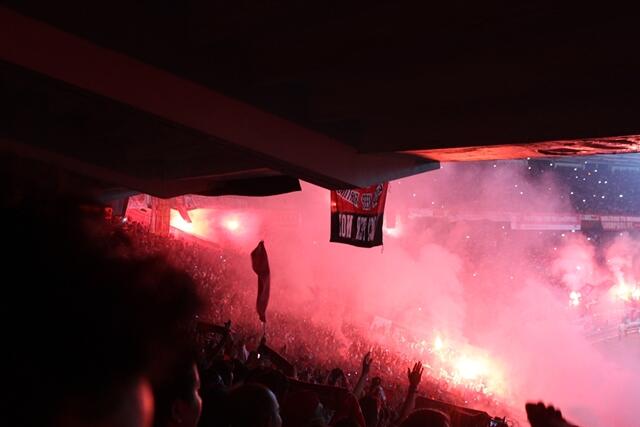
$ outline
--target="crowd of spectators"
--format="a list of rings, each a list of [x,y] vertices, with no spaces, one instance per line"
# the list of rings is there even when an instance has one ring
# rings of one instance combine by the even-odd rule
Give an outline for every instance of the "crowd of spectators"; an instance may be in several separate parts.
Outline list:
[[[174,265],[189,272],[197,284],[205,300],[212,302],[199,316],[201,328],[198,337],[203,390],[219,397],[227,389],[243,382],[249,370],[278,369],[297,385],[335,386],[352,391],[361,404],[365,425],[391,425],[403,418],[402,407],[413,405],[407,402],[407,366],[415,367],[408,374],[418,369],[408,354],[416,355],[414,344],[406,335],[392,346],[386,346],[368,336],[370,331],[360,325],[345,323],[338,330],[293,313],[270,310],[267,333],[259,325],[254,306],[256,288],[247,284],[251,280],[238,274],[238,264],[249,261],[230,249],[151,234],[140,224],[128,223],[123,227],[143,253],[164,253]],[[495,397],[480,389],[455,385],[441,378],[434,372],[423,373],[420,367],[420,393],[427,398],[463,407],[474,406],[503,416],[508,410]],[[317,410],[318,422],[331,423],[336,409]],[[430,352],[422,352],[423,362],[429,362]],[[228,330],[221,326],[233,318]],[[317,403],[326,403],[326,396]],[[204,402],[213,401],[210,395]],[[368,378],[372,370],[376,376]],[[218,401],[213,407],[223,405]],[[329,406],[336,403],[329,400]],[[398,351],[404,347],[407,351]]]
[[[323,383],[335,367],[339,366],[344,374],[344,381],[354,383],[361,373],[360,361],[369,351],[375,355],[375,369],[385,380],[385,387],[389,400],[395,404],[400,404],[406,380],[404,368],[415,362],[408,354],[416,355],[416,340],[408,333],[388,338],[394,340],[391,346],[370,338],[371,330],[365,325],[358,325],[345,322],[336,328],[327,326],[296,314],[271,309],[269,313],[268,332],[269,343],[297,368],[298,377],[314,383]],[[164,253],[173,264],[189,273],[196,282],[204,300],[212,302],[200,315],[201,321],[220,325],[233,318],[233,334],[235,341],[246,348],[255,349],[264,332],[257,321],[254,305],[256,291],[253,278],[242,277],[238,270],[238,263],[248,263],[247,259],[229,249],[223,251],[220,247],[150,234],[138,223],[127,223],[124,228],[142,253]],[[496,402],[492,396],[474,389],[455,387],[434,375],[427,375],[423,381],[423,390],[428,390],[431,397],[460,405],[476,404],[485,408],[496,408]],[[420,355],[428,364],[429,353],[422,351]],[[334,350],[329,352],[318,352],[317,348]]]
[[[237,286],[233,263],[241,261],[219,249],[150,234],[138,225],[108,225],[98,219],[100,211],[91,205],[15,201],[3,204],[0,214],[6,227],[4,243],[11,249],[6,256],[6,274],[19,282],[14,294],[2,301],[2,326],[7,358],[3,375],[10,395],[3,400],[4,423],[15,426],[225,426],[229,427],[254,426],[457,426],[474,417],[477,426],[492,423],[486,414],[450,410],[453,406],[429,407],[427,396],[459,403],[453,393],[440,393],[424,373],[424,366],[373,344],[355,327],[345,324],[339,338],[335,331],[309,321],[289,317],[286,313],[270,312],[268,333],[255,327],[251,287]],[[553,407],[532,404],[526,408],[533,427],[569,425]],[[423,402],[416,409],[416,398]]]

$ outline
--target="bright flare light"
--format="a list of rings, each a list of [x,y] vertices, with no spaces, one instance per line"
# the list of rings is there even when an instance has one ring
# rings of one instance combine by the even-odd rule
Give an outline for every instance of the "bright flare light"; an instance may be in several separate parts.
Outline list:
[[[223,220],[223,226],[228,230],[232,232],[235,232],[239,230],[240,226],[240,221],[235,217],[229,217]]]
[[[581,297],[581,293],[577,291],[571,291],[569,296],[570,300],[570,305],[573,306],[578,306],[580,303]]]
[[[401,223],[400,219],[396,219],[394,227],[389,227],[388,228],[386,220],[383,224],[383,233],[392,237],[398,237],[402,236],[403,232],[403,227]]]
[[[416,357],[424,361],[426,356],[427,360],[423,365],[431,374],[455,387],[462,387],[480,392],[488,396],[507,396],[508,390],[504,381],[500,364],[487,353],[479,348],[447,339],[439,333],[435,333],[432,341],[419,340],[412,344],[412,348],[417,351]],[[431,357],[425,355],[431,352]]]
[[[170,225],[174,228],[195,236],[201,238],[210,238],[209,233],[208,220],[209,212],[205,209],[195,209],[189,211],[189,216],[192,221],[191,223],[184,220],[177,210],[171,209],[170,214]]]
[[[482,376],[485,376],[487,373],[487,368],[486,363],[483,359],[475,358],[465,357],[460,358],[456,363],[455,367],[457,376],[464,380],[475,380]]]
[[[184,220],[180,214],[176,211],[172,209],[170,213],[170,222],[171,226],[188,233],[193,234],[194,230],[194,223],[192,222],[190,223]]]
[[[383,232],[388,235],[394,237],[399,237],[401,233],[400,229],[397,227],[389,228],[385,226],[383,228]]]
[[[636,285],[630,285],[622,281],[617,285],[613,286],[611,289],[614,297],[623,301],[629,301],[633,300],[636,301],[640,300],[640,288]]]
[[[436,336],[434,343],[434,349],[437,351],[441,350],[444,346],[444,344],[440,336]]]

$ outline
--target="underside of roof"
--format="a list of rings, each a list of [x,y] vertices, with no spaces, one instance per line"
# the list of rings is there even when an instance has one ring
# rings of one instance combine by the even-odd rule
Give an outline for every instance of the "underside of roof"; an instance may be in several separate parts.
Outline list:
[[[592,6],[553,2],[520,3],[484,2],[474,5],[452,2],[436,5],[411,1],[295,2],[291,0],[222,2],[199,0],[177,1],[45,2],[25,0],[4,2],[0,9],[0,144],[4,151],[59,167],[102,183],[166,197],[189,193],[265,195],[297,190],[299,178],[329,188],[358,187],[436,169],[440,162],[636,152],[640,142],[638,37],[633,13],[611,5]]]

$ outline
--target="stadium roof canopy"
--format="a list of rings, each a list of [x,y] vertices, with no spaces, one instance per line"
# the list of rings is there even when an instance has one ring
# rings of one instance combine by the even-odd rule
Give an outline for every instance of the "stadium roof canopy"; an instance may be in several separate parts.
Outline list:
[[[640,59],[636,15],[610,3],[524,2],[325,1],[112,0],[108,2],[7,0],[0,8],[0,145],[5,151],[71,172],[105,186],[115,186],[167,197],[183,194],[273,194],[297,189],[299,178],[329,188],[363,186],[438,168],[438,162],[636,152],[640,142]]]

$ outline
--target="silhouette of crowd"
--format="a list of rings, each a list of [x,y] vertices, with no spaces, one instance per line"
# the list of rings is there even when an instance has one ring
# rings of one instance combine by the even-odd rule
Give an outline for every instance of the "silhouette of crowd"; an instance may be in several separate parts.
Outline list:
[[[116,225],[105,222],[100,208],[88,203],[5,198],[0,213],[4,230],[6,292],[2,302],[2,325],[5,389],[3,425],[18,426],[224,426],[228,427],[333,426],[421,426],[498,425],[486,415],[467,425],[458,414],[423,404],[429,400],[462,403],[470,396],[457,396],[426,377],[423,365],[373,345],[357,327],[344,326],[342,332],[352,341],[347,350],[339,352],[341,340],[331,328],[289,317],[286,313],[271,312],[266,336],[251,320],[255,288],[235,286],[232,264],[240,261],[222,250],[153,235],[136,224]],[[533,427],[569,425],[555,408],[534,404],[526,406]]]

